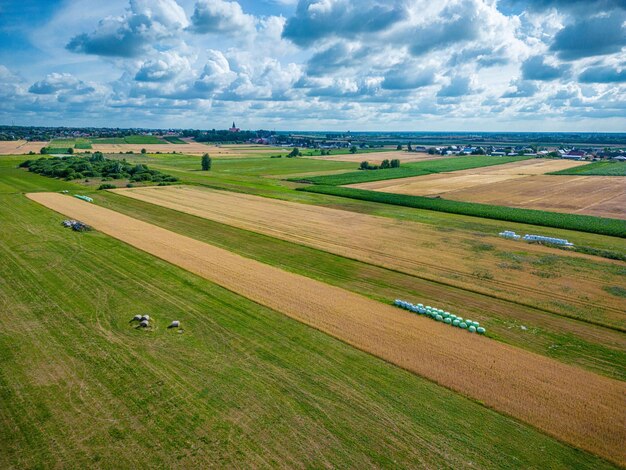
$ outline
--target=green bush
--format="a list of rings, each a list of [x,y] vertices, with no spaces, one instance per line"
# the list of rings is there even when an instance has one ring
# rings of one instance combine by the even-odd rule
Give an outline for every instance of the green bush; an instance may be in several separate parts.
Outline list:
[[[114,160],[105,158],[101,152],[96,152],[88,157],[69,156],[65,157],[41,158],[37,160],[27,160],[21,163],[20,167],[28,168],[29,171],[54,178],[62,178],[67,180],[80,179],[87,177],[101,177],[103,181],[123,179],[127,178],[133,181],[152,182],[150,181],[160,182],[164,181],[171,182],[179,181],[176,177],[154,170],[143,164],[133,165],[124,160]]]
[[[98,190],[115,189],[116,187],[115,185],[106,183],[107,184],[101,184],[98,188]]]
[[[465,215],[514,222],[586,232],[626,238],[626,221],[617,219],[604,218],[584,215],[560,213],[465,202],[437,199],[419,196],[396,194],[333,186],[306,186],[298,190],[344,197],[361,200]]]

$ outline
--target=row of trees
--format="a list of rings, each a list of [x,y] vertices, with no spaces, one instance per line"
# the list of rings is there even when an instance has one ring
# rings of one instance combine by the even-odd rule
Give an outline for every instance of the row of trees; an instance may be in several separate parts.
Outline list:
[[[386,159],[379,165],[370,164],[368,161],[362,161],[359,167],[360,170],[377,170],[381,169],[400,168],[400,159],[394,159],[390,160]]]

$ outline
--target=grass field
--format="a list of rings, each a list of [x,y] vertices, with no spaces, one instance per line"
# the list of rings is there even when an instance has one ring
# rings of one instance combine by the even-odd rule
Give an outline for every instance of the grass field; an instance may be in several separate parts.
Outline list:
[[[170,143],[175,144],[186,144],[188,143],[175,136],[165,136],[164,139],[165,140]]]
[[[77,234],[59,226],[61,217],[26,200],[21,192],[67,189],[86,192],[82,187],[28,173],[14,167],[25,158],[0,158],[0,216],[0,239],[7,241],[0,269],[0,305],[10,314],[0,317],[0,345],[12,368],[0,368],[0,391],[9,407],[0,406],[0,425],[13,431],[0,439],[6,451],[0,457],[0,467],[62,466],[70,461],[92,466],[114,461],[120,466],[203,466],[209,460],[223,466],[348,466],[502,468],[514,464],[528,468],[601,468],[610,465],[447,390],[358,351],[269,309],[97,232]],[[387,303],[397,296],[438,305],[444,297],[449,308],[465,312],[489,327],[489,342],[504,343],[624,381],[625,336],[620,332],[446,284],[306,246],[302,239],[270,236],[106,192],[94,193],[97,204],[285,270]],[[281,180],[284,176],[340,173],[354,163],[258,157],[215,158],[212,172],[199,172],[199,157],[179,155],[127,155],[132,164],[142,162],[195,184],[384,217],[391,224],[413,220],[435,230],[423,243],[456,240],[461,233],[476,236],[476,243],[466,243],[466,260],[498,259],[503,272],[579,273],[580,279],[590,278],[601,258],[577,256],[555,250],[551,256],[535,256],[534,249],[549,249],[527,245],[508,251],[488,238],[504,228],[531,233],[539,227],[465,216],[292,190],[299,185]],[[557,229],[550,232],[597,250],[626,251],[624,239]],[[614,262],[599,286],[607,299],[623,302],[620,279],[626,274],[623,264]],[[154,332],[139,332],[127,326],[129,315],[151,312],[157,320]],[[173,315],[183,321],[183,335],[163,328]],[[625,459],[610,450],[604,455],[618,463]],[[309,218],[304,204],[301,218]]]
[[[391,179],[411,177],[435,173],[448,172],[488,166],[505,164],[529,159],[531,157],[502,157],[480,156],[467,156],[463,157],[455,157],[412,163],[407,163],[398,168],[379,170],[364,170],[334,175],[299,178],[301,180],[320,185],[332,185],[336,186],[386,180]]]
[[[0,167],[0,199],[5,210],[0,211],[0,245],[5,263],[0,263],[0,301],[6,313],[0,316],[0,357],[12,366],[0,368],[1,420],[3,428],[1,462],[2,467],[47,467],[71,464],[115,466],[198,466],[210,461],[225,466],[317,466],[414,466],[504,468],[515,462],[523,467],[608,468],[608,463],[555,441],[531,428],[358,351],[338,341],[97,232],[77,234],[60,227],[59,216],[23,198],[23,191],[77,189],[70,184],[23,172],[1,162]],[[149,333],[134,330],[128,326],[129,315],[149,312],[157,319],[157,330]],[[162,329],[173,316],[183,321],[185,333],[180,335]]]
[[[167,143],[158,137],[154,136],[146,135],[131,135],[133,136],[128,136],[124,138],[125,143],[130,144],[163,144]]]
[[[350,344],[477,400],[497,410],[511,415],[569,443],[618,461],[626,461],[626,449],[618,450],[626,437],[626,429],[620,427],[611,405],[626,395],[626,383],[615,381],[474,335],[460,329],[454,329],[332,286],[236,255],[228,251],[74,198],[56,193],[31,193],[27,197],[66,216],[84,221],[102,232],[207,279],[234,292],[338,338]],[[572,403],[585,403],[585,413],[581,413]],[[517,371],[523,367],[525,372],[522,376]]]
[[[549,173],[553,175],[585,175],[608,176],[626,176],[626,162],[618,162],[603,161],[599,162],[594,162],[588,165],[583,166]]]

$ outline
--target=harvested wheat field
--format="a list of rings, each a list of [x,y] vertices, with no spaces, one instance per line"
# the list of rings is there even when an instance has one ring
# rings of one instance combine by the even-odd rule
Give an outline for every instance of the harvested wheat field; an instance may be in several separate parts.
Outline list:
[[[626,177],[613,176],[585,176],[541,175],[521,178],[514,181],[499,182],[443,193],[443,197],[449,199],[474,202],[570,213],[577,213],[603,217],[626,219]]]
[[[409,274],[478,292],[606,325],[626,328],[626,299],[607,295],[603,287],[608,284],[619,285],[623,281],[613,268],[620,263],[576,253],[568,253],[544,246],[515,243],[496,236],[478,240],[472,234],[459,231],[443,232],[430,225],[408,222],[335,209],[264,198],[250,195],[188,187],[117,189],[119,194],[230,225],[290,241]],[[517,269],[508,269],[502,262],[514,250],[524,250],[528,264]],[[550,277],[551,289],[546,289],[546,277]],[[581,271],[579,263],[585,263],[585,269]]]
[[[586,214],[595,216],[626,219],[626,178],[619,177],[547,175],[545,173],[576,167],[587,163],[564,160],[539,160],[535,159],[495,166],[430,175],[349,185],[349,187],[392,193],[422,196],[439,196],[446,199],[561,212]]]
[[[192,155],[201,155],[208,152],[212,157],[227,157],[231,158],[250,157],[261,155],[266,155],[274,151],[278,152],[285,151],[285,149],[277,149],[265,146],[253,146],[249,145],[241,146],[231,146],[227,147],[193,141],[188,139],[183,139],[187,144],[173,144],[164,142],[163,144],[105,144],[93,143],[90,152],[99,151],[105,153],[124,153],[128,151],[139,153],[142,149],[146,149],[147,153],[170,153],[174,152]]]
[[[355,346],[452,389],[481,401],[492,408],[520,419],[576,447],[582,448],[622,465],[626,463],[626,430],[621,412],[626,404],[626,384],[482,337],[448,327],[335,287],[236,255],[230,252],[115,212],[57,193],[31,193],[29,198],[66,216],[82,220],[104,233],[214,282],[222,286],[345,341]]]
[[[17,140],[15,141],[0,141],[0,155],[25,154],[31,152],[39,153],[41,148],[48,146],[49,142],[28,141],[22,140]]]
[[[587,163],[565,160],[530,159],[516,162],[457,171],[449,173],[444,173],[355,184],[347,186],[363,189],[414,195],[436,195],[445,193],[450,191],[471,188],[487,184],[507,181],[533,175],[542,175],[549,172],[567,169],[586,164]]]
[[[446,158],[450,158],[445,155],[433,155],[423,152],[389,151],[383,151],[379,152],[375,152],[351,154],[345,154],[324,156],[306,157],[316,159],[335,161],[352,162],[359,163],[363,161],[367,161],[373,164],[379,164],[385,159],[399,159],[402,163],[424,161]]]

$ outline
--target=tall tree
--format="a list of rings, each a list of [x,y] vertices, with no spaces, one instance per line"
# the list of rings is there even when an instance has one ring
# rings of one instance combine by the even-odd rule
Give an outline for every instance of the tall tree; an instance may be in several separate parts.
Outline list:
[[[202,156],[201,163],[202,169],[203,171],[207,171],[211,170],[212,162],[212,160],[207,152]]]

